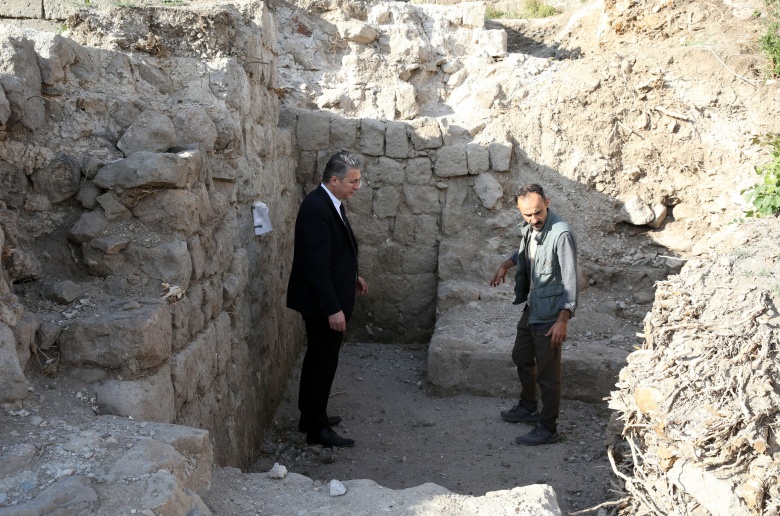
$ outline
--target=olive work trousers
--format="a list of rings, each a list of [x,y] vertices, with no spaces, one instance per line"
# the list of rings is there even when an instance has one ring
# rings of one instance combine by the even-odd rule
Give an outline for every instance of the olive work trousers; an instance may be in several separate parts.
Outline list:
[[[540,412],[539,421],[550,431],[556,431],[560,407],[561,389],[561,347],[551,348],[551,336],[545,336],[552,324],[539,329],[529,327],[529,311],[526,307],[517,326],[517,332],[514,346],[512,352],[512,359],[517,368],[518,374],[522,389],[519,403],[530,412],[538,409],[537,392],[537,383],[541,394],[542,408]]]

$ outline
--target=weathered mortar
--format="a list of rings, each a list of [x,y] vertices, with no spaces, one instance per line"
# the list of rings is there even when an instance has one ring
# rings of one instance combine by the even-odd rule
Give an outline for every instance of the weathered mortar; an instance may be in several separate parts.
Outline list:
[[[172,9],[80,11],[70,19],[66,36],[0,26],[0,116],[7,105],[0,151],[0,198],[4,279],[0,284],[0,323],[13,330],[19,363],[27,366],[30,346],[61,351],[62,372],[90,381],[102,411],[164,422],[174,422],[210,430],[218,463],[246,466],[281,396],[302,335],[300,321],[282,303],[292,252],[292,228],[299,197],[293,188],[295,163],[290,132],[277,128],[279,105],[275,92],[276,32],[274,22],[263,3],[183,11]],[[274,232],[254,237],[250,205],[257,199],[269,205]],[[7,399],[24,397],[23,378],[8,365],[0,376]],[[166,301],[159,299],[162,281],[185,292]],[[62,299],[64,280],[74,281],[76,297]],[[39,298],[37,291],[60,303],[76,302],[66,307]],[[35,279],[11,291],[7,285]]]

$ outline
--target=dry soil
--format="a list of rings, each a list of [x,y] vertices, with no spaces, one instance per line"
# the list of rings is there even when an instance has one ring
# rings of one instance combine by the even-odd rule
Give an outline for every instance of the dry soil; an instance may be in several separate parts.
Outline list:
[[[329,406],[329,414],[343,416],[343,421],[335,429],[339,434],[357,440],[354,448],[329,449],[305,444],[305,435],[297,431],[298,413],[296,408],[299,366],[291,377],[287,391],[254,467],[254,472],[269,471],[277,462],[291,471],[325,483],[331,480],[370,479],[388,488],[403,489],[432,481],[456,493],[480,496],[487,492],[544,482],[553,487],[564,513],[594,506],[602,502],[620,497],[606,456],[605,429],[609,413],[606,405],[563,400],[559,425],[561,443],[530,448],[516,445],[513,438],[530,430],[529,425],[506,423],[498,413],[514,404],[516,400],[462,395],[444,398],[427,395],[425,385],[427,348],[414,348],[398,344],[344,344]]]

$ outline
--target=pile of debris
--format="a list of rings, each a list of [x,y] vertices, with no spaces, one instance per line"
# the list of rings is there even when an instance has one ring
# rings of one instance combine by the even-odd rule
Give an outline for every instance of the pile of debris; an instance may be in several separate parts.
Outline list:
[[[747,36],[751,31],[744,22],[761,17],[766,17],[766,7],[763,3],[737,2],[729,4],[730,9],[726,11],[714,4],[705,3],[686,0],[675,2],[668,0],[653,2],[646,0],[606,0],[605,11],[609,16],[610,27],[618,34],[638,33],[655,40],[661,40],[691,31],[701,30],[706,20],[709,25],[714,19],[716,24],[734,23],[736,18]],[[684,37],[681,43],[685,44],[689,37]]]
[[[780,220],[772,219],[726,228],[729,235],[708,257],[689,261],[680,274],[658,284],[652,312],[645,319],[645,346],[631,354],[610,403],[622,419],[624,443],[610,448],[610,459],[632,498],[631,514],[777,514],[780,510],[780,488],[777,481],[780,476],[780,397],[779,372],[780,316],[780,253],[775,243],[780,239]]]

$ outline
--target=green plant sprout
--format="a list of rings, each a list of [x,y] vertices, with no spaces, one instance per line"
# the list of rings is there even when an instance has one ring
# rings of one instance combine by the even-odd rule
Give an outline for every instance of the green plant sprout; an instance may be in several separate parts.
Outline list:
[[[759,47],[769,61],[769,75],[772,77],[780,77],[780,0],[767,0],[767,15],[768,21],[766,33],[759,38]]]
[[[524,4],[524,6],[520,16],[527,19],[538,18],[544,18],[552,16],[558,13],[555,8],[544,3],[540,0],[527,0]]]
[[[523,4],[521,12],[506,12],[498,9],[491,5],[486,5],[485,18],[490,19],[515,19],[519,18],[526,19],[532,19],[549,17],[557,14],[557,10],[553,7],[545,4],[542,0],[526,0]]]
[[[770,148],[771,160],[755,167],[756,174],[762,177],[762,181],[750,188],[741,191],[748,203],[752,204],[753,208],[746,211],[745,216],[750,217],[772,216],[780,213],[780,134],[774,133],[768,133],[764,135],[755,136],[750,142],[754,145],[766,146]]]
[[[491,5],[486,5],[485,18],[490,19],[499,19],[508,18],[510,19],[519,17],[518,13],[509,12],[505,12],[498,9]]]

